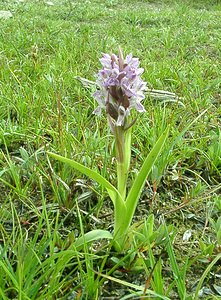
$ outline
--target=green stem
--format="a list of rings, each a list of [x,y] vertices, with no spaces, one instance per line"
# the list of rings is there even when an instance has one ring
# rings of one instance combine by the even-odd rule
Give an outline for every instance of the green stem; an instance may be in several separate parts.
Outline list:
[[[126,193],[128,174],[130,165],[131,151],[131,128],[125,131],[123,127],[115,127],[116,148],[117,164],[117,168],[118,190],[121,197],[124,202],[126,198]],[[115,246],[116,250],[120,251],[122,247],[121,245],[126,236],[127,232],[127,226],[126,221],[127,209],[125,203],[123,205],[116,199],[115,211],[115,215],[114,234],[116,238],[115,241]]]
[[[116,125],[115,130],[116,143],[115,145],[116,149],[117,163],[117,177],[118,183],[117,187],[119,192],[123,199],[125,199],[126,193],[126,178],[127,176],[124,164],[124,152],[125,142],[124,135],[124,131],[123,127],[117,126]]]
[[[125,215],[127,214],[127,210],[126,206],[124,202],[123,203],[117,200],[116,198],[116,204],[114,208],[114,246],[117,251],[122,251],[122,241],[124,241],[125,240],[127,231],[125,230],[126,226],[125,221]]]
[[[124,164],[122,163],[117,163],[117,167],[118,181],[118,190],[120,194],[122,197],[122,199],[125,199],[126,197],[126,180],[127,174],[125,173]]]
[[[128,129],[126,132],[123,127],[117,126],[119,127],[115,127],[116,146],[117,162],[117,174],[118,186],[118,190],[123,199],[127,198],[126,197],[126,193],[127,181],[130,163],[131,151],[131,129]]]

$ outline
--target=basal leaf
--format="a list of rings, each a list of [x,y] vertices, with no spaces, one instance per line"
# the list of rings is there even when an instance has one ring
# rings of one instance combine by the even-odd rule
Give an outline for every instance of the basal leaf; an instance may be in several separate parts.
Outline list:
[[[169,126],[163,133],[158,140],[146,158],[130,190],[126,200],[126,204],[128,212],[130,211],[131,218],[133,215],[139,198],[146,179],[152,168],[161,151],[166,140],[168,136],[169,130]]]
[[[116,198],[123,203],[122,197],[121,196],[116,188],[108,181],[102,176],[98,173],[79,163],[75,161],[51,152],[47,152],[51,157],[67,164],[80,172],[85,175],[94,180],[102,186],[106,188],[108,193],[114,204],[115,206]]]
[[[108,231],[104,230],[99,230],[99,229],[97,230],[93,230],[89,232],[78,238],[74,244],[78,251],[85,243],[93,242],[99,239],[113,239],[113,238],[112,234]]]

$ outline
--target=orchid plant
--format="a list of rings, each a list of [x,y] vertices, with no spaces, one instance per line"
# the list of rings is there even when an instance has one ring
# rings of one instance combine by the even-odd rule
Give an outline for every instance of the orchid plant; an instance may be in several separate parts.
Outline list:
[[[106,231],[99,231],[99,236],[90,232],[85,235],[85,241],[90,240],[92,235],[94,239],[103,237],[106,238],[113,238],[113,242],[114,246],[117,251],[122,251],[124,247],[139,198],[147,177],[160,153],[168,135],[168,129],[162,134],[146,158],[129,191],[127,191],[127,184],[130,165],[131,153],[131,142],[132,128],[137,119],[131,119],[131,110],[133,109],[140,113],[146,112],[141,102],[145,97],[146,83],[140,78],[145,69],[139,67],[140,62],[138,58],[133,58],[131,53],[124,58],[120,48],[118,55],[103,54],[103,56],[100,60],[102,67],[98,73],[96,82],[97,90],[93,95],[97,102],[98,106],[93,113],[99,116],[103,110],[106,113],[110,129],[115,139],[115,143],[117,167],[117,188],[98,173],[77,162],[62,156],[49,152],[49,155],[56,159],[68,164],[77,170],[96,181],[106,189],[114,205],[114,230],[113,235]]]

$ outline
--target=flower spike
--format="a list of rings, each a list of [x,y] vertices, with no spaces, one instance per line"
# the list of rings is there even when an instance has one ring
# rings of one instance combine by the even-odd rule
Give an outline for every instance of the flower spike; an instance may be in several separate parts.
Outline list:
[[[102,65],[102,69],[97,73],[97,82],[98,90],[93,95],[99,105],[94,112],[96,114],[100,114],[102,109],[105,109],[109,119],[112,118],[111,125],[112,128],[116,127],[128,128],[127,119],[132,108],[136,109],[140,113],[146,111],[141,102],[145,97],[144,94],[146,87],[146,82],[143,81],[140,76],[144,72],[143,68],[139,68],[139,58],[132,58],[132,54],[127,55],[125,59],[124,58],[121,48],[119,48],[118,56],[114,54],[110,55],[108,54],[104,54],[100,61]]]

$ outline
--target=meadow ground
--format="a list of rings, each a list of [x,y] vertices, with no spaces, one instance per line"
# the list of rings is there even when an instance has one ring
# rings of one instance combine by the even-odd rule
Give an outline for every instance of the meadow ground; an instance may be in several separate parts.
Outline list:
[[[0,1],[0,223],[0,299],[150,299],[221,299],[221,194],[221,132],[220,128],[221,76],[221,3],[217,0],[138,1],[132,0],[76,1],[8,0]],[[113,206],[105,190],[94,182],[68,166],[49,157],[45,151],[55,152],[73,159],[99,172],[111,182],[116,184],[116,175],[112,136],[104,116],[98,118],[92,113],[97,105],[92,97],[93,85],[85,88],[75,76],[80,76],[93,81],[100,66],[99,59],[103,53],[116,53],[120,45],[125,54],[130,53],[139,58],[144,69],[143,79],[148,82],[148,87],[175,93],[177,97],[147,95],[143,103],[147,112],[140,115],[133,129],[131,170],[128,187],[156,140],[169,124],[171,125],[169,137],[160,157],[155,164],[143,190],[134,219],[134,228],[145,225],[146,233],[135,239],[132,233],[123,253],[117,253],[111,246],[111,242],[102,239],[92,243],[85,243],[81,249],[76,248],[75,239],[93,229],[104,229],[113,230]],[[1,13],[8,10],[12,16]],[[155,221],[152,229],[153,215]]]

